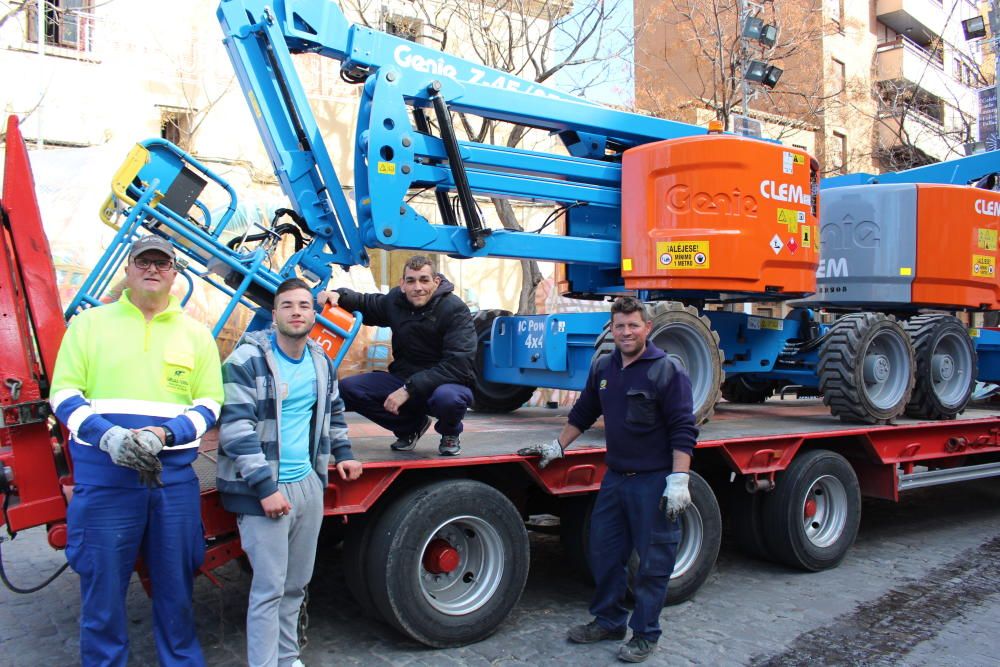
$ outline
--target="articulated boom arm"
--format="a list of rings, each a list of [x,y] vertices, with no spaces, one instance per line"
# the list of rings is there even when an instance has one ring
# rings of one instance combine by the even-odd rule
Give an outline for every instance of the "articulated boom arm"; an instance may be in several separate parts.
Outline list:
[[[321,278],[329,273],[329,265],[367,264],[366,247],[405,248],[463,256],[495,256],[575,262],[604,270],[604,281],[616,282],[620,255],[621,150],[648,142],[705,133],[695,126],[607,109],[534,82],[347,21],[337,4],[326,0],[223,0],[218,11],[228,50],[282,187],[314,235],[314,241],[285,266],[288,272],[296,265]],[[290,56],[304,51],[341,60],[344,79],[364,84],[355,139],[356,218],[351,211]],[[473,197],[477,195],[568,205],[565,237],[484,228]],[[559,133],[569,155],[457,140],[451,121],[453,112]],[[407,204],[413,191],[435,189],[442,224],[433,224]],[[459,221],[448,197],[457,193],[464,224]],[[610,286],[594,284],[594,291]]]

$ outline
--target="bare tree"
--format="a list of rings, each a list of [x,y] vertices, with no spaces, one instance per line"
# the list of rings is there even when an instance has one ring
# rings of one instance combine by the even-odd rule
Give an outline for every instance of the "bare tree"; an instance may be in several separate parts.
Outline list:
[[[884,171],[898,171],[964,155],[964,146],[975,140],[977,117],[967,112],[968,100],[963,100],[957,87],[949,87],[945,98],[935,96],[922,87],[924,77],[929,77],[932,69],[943,69],[944,42],[939,38],[923,49],[926,62],[918,81],[898,80],[879,81],[875,84],[876,112],[871,118],[874,128],[871,156]],[[981,65],[969,59],[962,59],[962,80],[970,89],[987,85],[992,77],[983,71]],[[873,67],[877,67],[879,58],[891,48],[923,48],[916,45],[906,45],[904,37],[898,37],[895,43],[885,44],[875,53]],[[937,156],[927,153],[927,146],[935,144],[939,150]]]
[[[405,16],[396,16],[384,9],[385,5],[371,0],[347,0],[349,6],[365,25],[430,44],[493,68],[539,83],[557,86],[575,93],[585,93],[614,79],[618,72],[616,67],[594,65],[621,61],[629,54],[633,44],[633,25],[624,25],[617,11],[625,0],[604,1],[600,0],[492,0],[414,0]],[[529,133],[526,128],[462,114],[459,123],[470,140],[514,147],[522,145]],[[518,313],[535,313],[535,291],[543,277],[535,260],[523,260]],[[504,229],[524,231],[511,202],[495,197],[492,202],[497,219]]]
[[[823,34],[822,12],[817,3],[803,3],[798,0],[776,0],[763,4],[759,17],[779,28],[777,41],[772,47],[747,50],[741,37],[740,3],[735,0],[669,0],[648,6],[647,19],[651,26],[637,39],[636,80],[638,105],[659,116],[695,121],[696,109],[709,109],[730,128],[730,115],[740,111],[744,104],[763,115],[785,120],[789,131],[820,124],[821,118],[836,103],[838,91],[824,91],[825,77],[817,69],[823,61],[817,57]],[[775,90],[762,87],[749,88],[743,84],[746,64],[751,58],[762,59],[786,70]],[[745,95],[751,89],[753,97]]]

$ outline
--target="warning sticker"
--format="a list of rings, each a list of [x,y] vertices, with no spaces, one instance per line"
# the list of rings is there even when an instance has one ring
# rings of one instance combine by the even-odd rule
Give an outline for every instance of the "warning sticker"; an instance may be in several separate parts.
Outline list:
[[[783,320],[771,318],[752,317],[748,318],[747,327],[750,330],[766,330],[783,331]]]
[[[783,152],[783,173],[788,174],[793,174],[794,154],[789,152]]]
[[[379,174],[390,175],[395,175],[395,164],[391,162],[378,161],[377,168]]]
[[[972,273],[973,277],[994,277],[996,270],[996,258],[991,256],[974,254],[972,257]]]
[[[786,246],[790,253],[794,254],[799,247],[795,237],[789,237],[788,242],[787,240]]]
[[[769,245],[775,254],[778,255],[784,247],[784,243],[778,234],[775,234],[770,241]]]
[[[978,328],[971,328],[967,330],[971,338],[979,338],[981,335],[981,330]]]
[[[812,238],[811,227],[808,225],[803,225],[801,228],[801,247],[806,248],[811,247],[812,242]]]
[[[979,228],[977,229],[978,243],[977,241],[978,248],[986,250],[992,250],[994,251],[998,249],[998,231],[994,229],[989,229]]]
[[[657,268],[664,269],[688,270],[695,269],[710,269],[710,243],[706,241],[683,241],[681,242],[656,242]]]
[[[799,225],[805,222],[805,212],[789,209],[779,208],[777,211],[777,222],[787,226],[790,233],[797,233]]]

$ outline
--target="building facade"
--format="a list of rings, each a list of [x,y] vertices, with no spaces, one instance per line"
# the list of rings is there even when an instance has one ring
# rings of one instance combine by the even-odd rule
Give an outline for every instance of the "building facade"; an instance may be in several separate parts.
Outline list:
[[[983,72],[981,44],[964,39],[961,22],[980,13],[979,5],[968,0],[829,0],[713,3],[702,0],[636,0],[637,31],[636,80],[638,106],[661,112],[664,99],[672,100],[674,109],[682,108],[683,120],[702,121],[743,111],[742,79],[748,59],[758,59],[784,69],[774,89],[754,84],[747,115],[762,122],[764,135],[806,148],[819,159],[824,174],[893,171],[958,157],[977,139],[978,89],[986,85],[993,72]],[[767,47],[741,40],[741,10],[779,28],[777,44]],[[660,17],[658,26],[648,26],[649,16]]]

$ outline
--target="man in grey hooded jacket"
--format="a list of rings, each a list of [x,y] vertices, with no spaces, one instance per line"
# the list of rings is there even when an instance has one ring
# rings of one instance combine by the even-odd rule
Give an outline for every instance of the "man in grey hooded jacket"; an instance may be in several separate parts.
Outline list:
[[[361,475],[362,465],[353,458],[333,363],[308,336],[315,322],[314,300],[306,282],[292,278],[278,286],[273,314],[275,331],[249,333],[223,365],[225,400],[220,421],[218,487],[224,507],[237,514],[242,545],[254,570],[247,617],[248,661],[251,666],[300,667],[297,627],[300,609],[314,564],[330,455],[342,480],[353,481]]]

